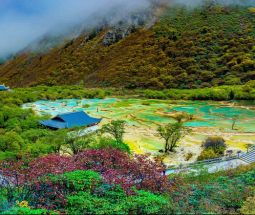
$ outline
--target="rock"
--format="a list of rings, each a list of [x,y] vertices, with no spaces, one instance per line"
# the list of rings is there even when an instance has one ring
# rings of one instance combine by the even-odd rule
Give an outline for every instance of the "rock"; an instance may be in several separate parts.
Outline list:
[[[104,38],[102,42],[103,45],[108,46],[118,42],[123,39],[130,35],[131,31],[131,29],[129,27],[124,29],[118,28],[113,27],[112,29],[107,32],[105,37]]]
[[[126,17],[122,19],[113,25],[112,25],[111,29],[107,32],[105,37],[103,39],[102,44],[106,46],[109,46],[120,41],[121,40],[129,36],[133,30],[133,29],[137,29],[141,24],[141,23],[145,23],[147,16],[142,14],[140,15],[133,16],[129,17]]]

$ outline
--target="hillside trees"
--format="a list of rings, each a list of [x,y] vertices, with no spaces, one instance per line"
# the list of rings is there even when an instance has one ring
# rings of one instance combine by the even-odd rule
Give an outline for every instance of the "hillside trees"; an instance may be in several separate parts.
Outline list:
[[[34,86],[42,84],[48,85],[79,84],[82,79],[86,87],[108,87],[145,88],[157,89],[162,90],[168,88],[191,89],[225,85],[241,85],[255,78],[253,72],[255,68],[254,45],[255,28],[253,20],[255,15],[246,8],[232,6],[227,9],[223,7],[204,7],[191,10],[176,6],[165,9],[162,16],[151,29],[141,29],[135,32],[111,46],[102,46],[102,40],[107,32],[102,32],[94,35],[85,43],[83,43],[84,35],[55,48],[44,54],[25,53],[18,56],[7,64],[3,64],[0,68],[1,81],[6,82],[12,86]]]

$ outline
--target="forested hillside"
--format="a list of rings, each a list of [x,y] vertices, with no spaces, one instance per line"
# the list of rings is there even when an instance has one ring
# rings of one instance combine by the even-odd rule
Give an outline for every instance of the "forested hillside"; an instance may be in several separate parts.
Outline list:
[[[130,20],[137,20],[135,25],[129,25],[121,20],[115,26],[105,25],[86,31],[77,38],[68,41],[52,48],[43,53],[34,51],[20,54],[0,66],[0,81],[13,87],[33,86],[40,85],[56,85],[84,83],[86,87],[103,87],[150,88],[154,89],[177,88],[185,89],[210,87],[224,85],[240,85],[255,79],[255,48],[254,44],[255,30],[255,8],[236,6],[220,6],[212,4],[190,10],[188,10],[182,6],[159,6],[154,8],[154,12],[148,11],[141,16],[132,16]],[[125,36],[118,37],[118,34],[112,35],[117,26],[118,33]],[[104,42],[110,38],[116,38],[110,42]],[[128,30],[122,32],[123,28]]]

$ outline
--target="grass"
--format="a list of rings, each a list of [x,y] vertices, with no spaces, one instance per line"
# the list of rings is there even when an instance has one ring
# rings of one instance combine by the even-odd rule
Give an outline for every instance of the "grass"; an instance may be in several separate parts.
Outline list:
[[[236,140],[250,140],[255,141],[255,136],[251,136],[239,135],[241,136],[237,136],[231,137],[231,139]]]
[[[242,142],[238,142],[234,141],[226,140],[226,144],[227,144],[231,147],[235,147],[242,150],[246,150],[247,148],[247,143]]]
[[[195,141],[185,138],[185,141],[191,143],[195,144],[196,145],[200,145],[198,146],[202,145],[202,142],[199,142]]]

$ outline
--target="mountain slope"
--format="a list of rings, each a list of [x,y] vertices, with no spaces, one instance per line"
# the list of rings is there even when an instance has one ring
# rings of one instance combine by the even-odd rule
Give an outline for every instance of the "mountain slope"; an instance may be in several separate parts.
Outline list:
[[[254,45],[255,29],[255,10],[251,8],[209,5],[209,6],[188,11],[184,8],[178,6],[167,8],[159,7],[157,12],[144,14],[119,21],[116,25],[101,25],[96,30],[88,31],[76,38],[54,47],[46,52],[42,53],[27,52],[16,56],[0,67],[0,80],[12,86],[32,86],[41,84],[50,85],[75,84],[83,81],[86,86],[105,87],[117,87],[124,86],[128,88],[144,87],[161,89],[168,88],[199,88],[222,85],[243,84],[255,78],[255,49]],[[164,13],[156,23],[157,16],[163,9]]]

